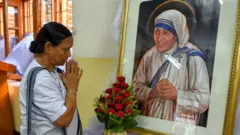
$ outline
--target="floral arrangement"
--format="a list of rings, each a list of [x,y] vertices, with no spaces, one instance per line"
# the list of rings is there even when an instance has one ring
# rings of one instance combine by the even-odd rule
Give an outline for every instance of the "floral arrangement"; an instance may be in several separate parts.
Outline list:
[[[95,112],[99,121],[105,124],[105,130],[107,130],[111,132],[116,132],[120,133],[125,131],[125,129],[130,128],[136,127],[137,126],[137,122],[135,121],[135,117],[141,113],[138,109],[138,104],[137,100],[134,99],[133,92],[133,85],[129,86],[125,81],[125,77],[121,76],[119,76],[116,82],[111,84],[109,88],[104,91],[98,98],[95,98]]]

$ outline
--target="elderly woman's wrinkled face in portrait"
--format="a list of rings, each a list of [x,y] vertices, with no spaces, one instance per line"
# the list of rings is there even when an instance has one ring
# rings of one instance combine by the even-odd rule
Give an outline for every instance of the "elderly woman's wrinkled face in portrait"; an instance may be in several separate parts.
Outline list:
[[[157,48],[158,51],[160,52],[164,52],[169,50],[175,45],[176,41],[176,37],[170,32],[162,28],[155,28],[154,31],[154,38],[155,44]]]
[[[71,55],[71,54],[70,50],[73,45],[73,37],[69,37],[65,38],[65,39],[61,41],[59,45],[55,47],[53,45],[50,50],[50,51],[49,55],[50,54],[49,58],[53,64],[57,66],[58,65],[64,65],[65,63]]]

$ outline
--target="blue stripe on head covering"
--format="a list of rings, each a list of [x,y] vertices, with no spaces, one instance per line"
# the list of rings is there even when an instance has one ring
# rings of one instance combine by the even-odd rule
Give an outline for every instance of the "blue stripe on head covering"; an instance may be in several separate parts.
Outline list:
[[[177,38],[177,34],[175,29],[172,23],[172,22],[169,21],[164,19],[158,19],[157,21],[156,19],[155,28],[162,28],[170,32],[176,36]]]
[[[157,19],[155,23],[165,23],[169,25],[174,28],[174,26],[172,22],[168,20],[164,19]]]

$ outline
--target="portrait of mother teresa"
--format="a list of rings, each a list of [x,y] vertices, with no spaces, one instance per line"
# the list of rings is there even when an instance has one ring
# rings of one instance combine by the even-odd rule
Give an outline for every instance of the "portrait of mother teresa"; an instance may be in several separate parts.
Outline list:
[[[173,9],[169,9],[164,11],[155,18],[153,34],[155,45],[145,53],[140,62],[136,72],[134,75],[133,81],[135,97],[143,106],[143,110],[142,115],[154,118],[197,125],[199,121],[200,114],[206,111],[209,107],[210,91],[208,71],[204,59],[204,55],[196,46],[189,42],[189,33],[186,18],[180,11]]]

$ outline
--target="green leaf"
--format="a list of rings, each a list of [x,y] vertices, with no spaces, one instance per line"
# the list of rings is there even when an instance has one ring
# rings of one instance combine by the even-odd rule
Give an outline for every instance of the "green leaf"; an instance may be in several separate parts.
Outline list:
[[[99,103],[98,106],[99,107],[105,112],[107,111],[106,108],[107,108],[106,105],[107,104]]]
[[[110,129],[120,126],[122,123],[122,119],[118,120],[117,118],[114,118],[114,116],[110,116],[108,120],[107,125],[106,125],[108,129]]]
[[[133,128],[137,126],[137,123],[135,119],[128,119],[130,120],[126,120],[124,123],[124,127],[125,129],[129,128]]]
[[[128,90],[131,94],[132,96],[133,92],[133,88],[134,90],[133,84],[133,82],[128,89]]]
[[[117,125],[121,125],[122,124],[122,120],[120,119],[119,121],[118,119],[113,117],[109,117],[109,121],[110,121],[115,124]]]
[[[134,115],[133,113],[133,117],[135,117],[141,113],[141,111],[136,109],[133,109]]]
[[[134,103],[133,108],[139,108],[139,105],[137,104],[135,104]]]
[[[117,132],[118,128],[116,127],[117,128],[113,128],[109,129],[109,132],[113,132],[111,133],[116,132]]]
[[[124,130],[124,125],[122,125],[117,128],[117,132],[123,132]]]
[[[142,111],[138,110],[133,109],[133,115],[128,117],[128,119],[133,119],[141,113],[141,112]]]
[[[102,114],[98,112],[96,112],[98,120],[103,123],[106,121],[107,117],[105,114]]]
[[[118,125],[120,126],[117,126],[108,130],[111,132],[113,132],[120,133],[124,131],[124,126],[122,125]]]

